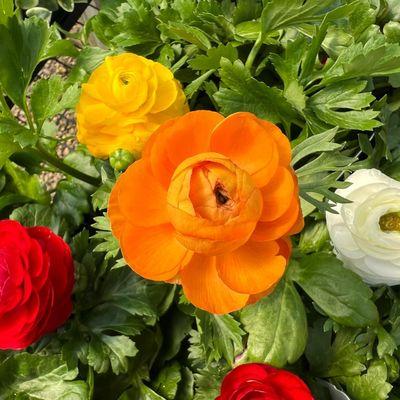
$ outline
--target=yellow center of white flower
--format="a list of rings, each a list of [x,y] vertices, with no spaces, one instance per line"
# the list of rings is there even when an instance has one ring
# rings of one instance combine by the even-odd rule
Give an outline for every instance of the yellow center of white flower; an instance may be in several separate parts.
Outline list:
[[[387,232],[400,232],[400,212],[392,212],[384,215],[380,217],[379,224],[382,231]]]

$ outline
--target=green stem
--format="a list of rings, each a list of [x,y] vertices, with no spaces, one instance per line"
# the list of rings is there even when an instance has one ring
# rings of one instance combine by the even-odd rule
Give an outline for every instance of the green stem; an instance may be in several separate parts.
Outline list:
[[[36,146],[36,150],[43,159],[45,161],[57,168],[61,171],[71,176],[87,183],[94,186],[99,186],[100,182],[101,183],[99,179],[92,176],[86,174],[68,165],[58,158],[54,156],[47,152],[43,146],[38,142]]]
[[[261,33],[260,33],[251,50],[246,61],[245,66],[246,68],[250,70],[252,67],[255,59],[258,53],[262,46],[263,42],[263,38]]]
[[[88,365],[87,385],[88,383],[89,389],[88,399],[91,400],[93,399],[94,391],[94,372],[92,367]]]

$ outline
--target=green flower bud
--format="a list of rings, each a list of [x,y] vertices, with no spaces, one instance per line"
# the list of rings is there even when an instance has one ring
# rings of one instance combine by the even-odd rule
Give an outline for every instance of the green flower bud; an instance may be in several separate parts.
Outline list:
[[[114,169],[118,171],[122,171],[128,168],[130,164],[131,164],[139,157],[135,157],[135,155],[128,151],[123,149],[117,149],[111,154],[109,158],[110,164]]]
[[[392,43],[400,43],[400,23],[395,21],[391,21],[384,25],[383,32],[388,41]]]
[[[299,245],[299,249],[304,253],[308,253],[321,251],[324,247],[329,245],[329,234],[326,225],[325,221],[318,221],[316,222],[307,224],[301,235]]]

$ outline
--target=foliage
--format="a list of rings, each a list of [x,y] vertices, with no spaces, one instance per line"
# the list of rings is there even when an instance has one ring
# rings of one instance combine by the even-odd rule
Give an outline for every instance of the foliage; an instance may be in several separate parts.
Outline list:
[[[332,252],[323,214],[332,211],[332,203],[349,201],[335,194],[334,189],[345,187],[344,176],[357,168],[378,167],[399,180],[400,175],[399,126],[400,50],[399,33],[400,9],[396,1],[305,0],[103,0],[100,12],[73,38],[82,40],[81,50],[47,21],[49,14],[37,9],[45,2],[17,1],[17,10],[9,0],[0,1],[0,217],[15,219],[28,226],[46,225],[65,238],[73,249],[76,271],[73,315],[64,327],[22,352],[0,352],[0,398],[5,399],[209,400],[218,396],[221,380],[232,367],[245,362],[265,362],[290,369],[304,377],[318,396],[318,379],[327,380],[344,389],[353,400],[400,399],[399,371],[400,319],[400,293],[397,287],[368,288],[356,275],[344,268]],[[225,114],[246,110],[277,124],[292,142],[292,164],[298,178],[306,228],[293,242],[293,257],[284,278],[272,294],[232,315],[210,315],[188,304],[178,286],[147,281],[134,274],[126,265],[107,218],[108,195],[121,171],[132,159],[123,164],[95,159],[81,146],[64,158],[57,157],[57,138],[52,118],[65,110],[74,108],[80,93],[80,86],[107,55],[129,50],[158,61],[169,67],[184,87],[191,109],[213,109]],[[75,63],[68,77],[33,78],[42,61],[59,56],[73,56]],[[60,172],[64,175],[53,189],[45,188],[40,177],[43,172]],[[10,101],[21,109],[27,123],[17,120],[9,107]],[[72,10],[73,1],[58,1],[65,10]],[[91,46],[88,40],[95,35],[103,47]],[[24,19],[20,9],[27,10]]]

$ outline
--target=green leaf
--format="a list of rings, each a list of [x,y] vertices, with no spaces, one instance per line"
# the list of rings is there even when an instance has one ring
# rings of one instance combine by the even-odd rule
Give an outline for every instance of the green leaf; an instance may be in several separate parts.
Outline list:
[[[377,352],[379,357],[381,358],[385,356],[386,355],[393,355],[394,351],[398,348],[395,341],[391,334],[388,333],[382,326],[378,326],[377,329],[377,335],[378,339]]]
[[[90,204],[87,193],[83,188],[72,181],[63,180],[58,183],[56,192],[53,203],[55,212],[61,217],[65,219],[71,226],[79,226],[83,221],[84,215],[90,212]]]
[[[190,99],[200,88],[205,81],[215,72],[215,70],[211,70],[206,72],[202,75],[196,79],[191,82],[185,89],[185,93],[186,97]]]
[[[195,314],[197,323],[198,331],[200,335],[200,343],[203,347],[208,363],[214,360],[218,361],[223,357],[229,365],[233,365],[235,356],[239,354],[243,350],[242,337],[244,335],[244,331],[240,328],[240,323],[230,314],[222,315],[211,314],[198,309]]]
[[[171,364],[165,367],[159,372],[157,376],[152,383],[154,390],[166,399],[169,400],[174,400],[178,390],[178,386],[182,378],[180,364],[176,361]]]
[[[344,147],[340,144],[334,143],[332,142],[338,131],[338,128],[333,128],[325,132],[310,137],[304,140],[295,146],[292,151],[292,166],[312,154],[316,154],[316,153],[333,151]]]
[[[366,92],[362,92],[368,83],[365,81],[359,82],[353,80],[330,85],[323,89],[311,97],[307,103],[307,105],[320,120],[329,125],[336,126],[347,129],[366,130],[371,130],[382,125],[379,121],[375,119],[379,114],[379,111],[375,111],[371,109],[367,109],[376,98],[370,93]]]
[[[229,371],[229,370],[226,366],[222,366],[218,364],[214,364],[202,369],[195,374],[195,384],[196,388],[195,393],[194,400],[205,400],[216,399],[220,395],[220,391],[221,383],[224,377]]]
[[[13,0],[0,0],[0,24],[5,24],[8,18],[12,16],[14,12],[14,4]]]
[[[31,106],[34,117],[39,129],[41,129],[45,120],[52,117],[58,113],[65,110],[65,109],[74,108],[79,98],[80,91],[77,85],[70,86],[66,89],[60,76],[56,75],[51,77],[47,80],[43,79],[39,80],[33,87],[31,97]]]
[[[10,214],[9,218],[13,220],[19,221],[23,225],[28,227],[41,226],[48,226],[51,230],[57,234],[62,235],[65,230],[65,225],[59,216],[53,211],[52,207],[40,204],[26,204],[16,209]]]
[[[114,374],[126,373],[128,369],[128,357],[132,357],[136,355],[138,351],[133,341],[127,337],[122,335],[116,336],[111,336],[103,334],[98,336],[93,336],[89,344],[88,358],[88,362],[93,368],[98,373],[106,372],[109,368],[110,364]]]
[[[68,12],[72,12],[74,8],[74,0],[57,0],[57,1],[61,8]]]
[[[182,22],[175,22],[171,21],[167,24],[163,23],[159,27],[162,32],[172,38],[179,40],[184,40],[195,45],[200,49],[206,51],[212,47],[210,42],[205,32],[200,29],[196,27],[190,26]]]
[[[92,25],[97,36],[106,44],[113,44],[109,47],[133,47],[136,53],[145,55],[150,54],[161,44],[160,33],[157,28],[158,20],[154,17],[152,9],[149,3],[137,0],[132,0],[122,3],[119,7],[103,8],[100,12],[92,21]]]
[[[99,240],[100,242],[94,249],[95,252],[106,252],[105,259],[116,258],[120,252],[120,248],[119,243],[112,233],[111,228],[110,222],[105,213],[105,216],[94,217],[95,222],[93,225],[97,232],[93,235],[93,239]]]
[[[269,87],[264,83],[252,77],[241,61],[237,60],[233,64],[224,58],[221,63],[221,78],[223,85],[214,96],[224,115],[228,115],[236,112],[247,111],[254,113],[259,117],[266,119],[274,123],[289,123],[297,118],[297,113],[284,97],[282,91],[274,87]]]
[[[333,256],[321,253],[302,257],[299,262],[294,264],[293,273],[292,277],[312,299],[322,311],[335,321],[343,325],[351,327],[363,327],[376,324],[379,318],[377,309],[372,300],[373,293],[363,281],[353,272],[343,267],[341,262]]]
[[[0,81],[7,94],[18,107],[23,108],[25,91],[32,77],[33,72],[40,60],[45,50],[49,37],[49,33],[48,24],[44,20],[33,17],[21,21],[15,16],[8,19],[5,25],[0,25]]]
[[[362,346],[357,339],[359,331],[351,328],[341,328],[334,337],[333,343],[331,343],[332,337],[332,331],[324,331],[324,319],[316,320],[313,327],[309,329],[309,338],[306,350],[306,356],[311,368],[312,375],[324,378],[333,378],[341,376],[359,376],[366,368],[364,364],[366,361],[366,349]],[[324,353],[324,357],[320,356]]]
[[[222,44],[217,47],[209,48],[206,55],[200,54],[195,57],[191,60],[189,62],[190,67],[195,70],[199,70],[203,72],[206,72],[213,69],[217,69],[220,67],[221,59],[224,58],[232,62],[236,61],[238,58],[238,52],[236,48],[230,43],[226,45]]]
[[[25,398],[21,396],[26,396],[30,399],[45,400],[82,400],[87,399],[88,393],[87,386],[84,381],[74,381],[78,374],[78,369],[69,370],[58,355],[49,355],[43,356],[36,354],[20,353],[15,354],[8,358],[0,364],[0,398],[6,398]]]
[[[400,45],[386,42],[385,37],[380,34],[374,36],[365,43],[356,43],[344,49],[339,55],[335,62],[331,63],[327,63],[323,71],[323,78],[321,84],[325,85],[329,83],[356,78],[369,77],[384,76],[400,72]]]
[[[287,48],[285,50],[284,57],[274,54],[270,55],[270,58],[277,72],[281,78],[284,84],[283,94],[287,101],[291,103],[297,110],[301,111],[305,108],[306,102],[306,97],[304,93],[302,84],[299,81],[300,66],[306,49],[307,43],[304,37],[299,37],[297,40],[291,41],[287,44]]]
[[[259,362],[268,363],[277,367],[282,367],[289,363],[295,363],[303,353],[306,345],[307,337],[307,321],[304,307],[301,299],[293,284],[288,279],[283,279],[272,294],[262,299],[258,302],[245,308],[241,313],[241,320],[245,329],[249,334],[247,346],[247,359],[251,362]]]
[[[321,21],[332,4],[332,0],[266,0],[262,14],[261,19],[262,32],[264,35],[275,30],[291,27],[296,27],[301,24]]]
[[[32,145],[36,143],[37,137],[34,132],[33,132],[22,125],[16,120],[11,118],[4,117],[0,117],[0,138],[5,141],[14,142],[17,149]]]
[[[353,400],[383,400],[387,399],[392,387],[387,381],[387,368],[384,361],[380,360],[381,361],[373,361],[369,367],[367,373],[361,376],[349,377],[344,377],[340,379],[346,386],[346,392]]]
[[[13,139],[7,136],[3,135],[0,134],[0,168],[3,167],[4,163],[8,160],[9,157],[20,149],[19,145],[13,141]]]
[[[4,168],[7,174],[11,177],[14,184],[19,194],[20,194],[31,200],[35,201],[42,204],[49,204],[50,200],[50,197],[47,191],[43,187],[37,175],[31,175],[23,169],[16,164],[10,161],[6,161]]]

